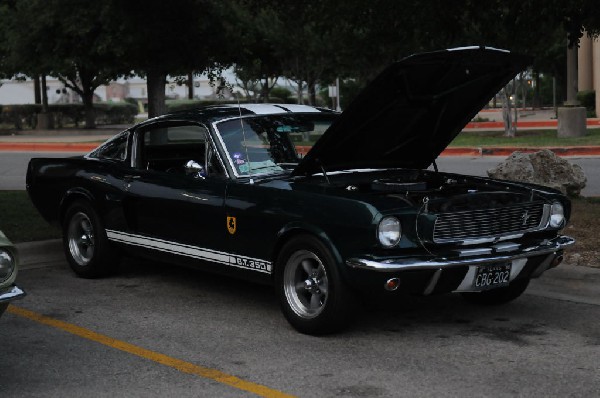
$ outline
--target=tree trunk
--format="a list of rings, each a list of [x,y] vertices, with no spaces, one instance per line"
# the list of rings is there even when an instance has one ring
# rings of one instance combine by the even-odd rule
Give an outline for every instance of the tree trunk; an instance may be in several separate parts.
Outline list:
[[[270,78],[266,77],[264,78],[264,82],[261,87],[261,95],[260,95],[262,104],[263,103],[267,103],[269,99],[269,91],[270,93],[269,86],[269,79]]]
[[[309,105],[314,106],[316,105],[316,80],[311,77],[310,76],[307,80],[308,97],[308,101]]]
[[[297,103],[300,104],[304,104],[303,91],[303,83],[302,81],[298,81],[297,84]]]
[[[152,69],[147,71],[147,81],[148,103],[148,116],[150,118],[162,115],[166,113],[165,92],[166,73]]]
[[[34,103],[37,104],[41,104],[41,85],[40,76],[35,74],[34,79]]]
[[[540,76],[539,72],[535,71],[534,70],[533,79],[534,88],[533,99],[533,108],[541,108],[541,104],[540,85]]]
[[[48,111],[48,104],[47,89],[46,78],[45,74],[42,74],[41,78],[42,100],[42,113],[47,113]]]
[[[501,90],[502,96],[502,112],[505,132],[505,136],[510,137],[515,137],[515,131],[512,117],[511,108],[512,108],[510,96],[506,87]]]
[[[94,92],[87,87],[83,87],[82,100],[84,108],[85,119],[85,123],[84,128],[87,129],[96,129],[96,123],[95,112],[93,104],[93,98]]]
[[[48,113],[48,103],[47,92],[46,75],[42,73],[41,78],[41,98],[42,108],[41,113],[37,115],[37,120],[36,129],[42,130],[53,129],[53,122],[52,115]]]
[[[189,74],[188,72],[188,77],[187,81],[188,85],[188,99],[192,100],[194,97],[194,89],[193,74],[191,71]]]

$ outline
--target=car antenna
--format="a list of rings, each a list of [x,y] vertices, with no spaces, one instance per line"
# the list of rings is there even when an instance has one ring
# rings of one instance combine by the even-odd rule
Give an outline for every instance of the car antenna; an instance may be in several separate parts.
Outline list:
[[[322,172],[329,186],[331,183],[329,179],[326,171],[323,165],[320,160],[321,159],[316,159],[316,164],[318,165]]]
[[[251,167],[252,169],[251,163],[249,157],[247,146],[245,129],[244,124],[242,117],[242,113],[241,108],[239,97],[239,92],[236,98],[237,98],[238,106],[239,118],[242,131],[243,139],[243,144],[246,157],[246,158],[248,162],[248,173],[251,174]],[[253,179],[251,177],[250,181],[251,185],[253,183]]]
[[[432,163],[435,172],[438,173],[438,168],[435,158]]]

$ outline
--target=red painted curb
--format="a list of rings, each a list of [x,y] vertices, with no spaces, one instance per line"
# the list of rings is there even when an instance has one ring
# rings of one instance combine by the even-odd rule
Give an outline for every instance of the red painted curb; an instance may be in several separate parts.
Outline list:
[[[560,156],[600,156],[600,146],[586,146],[582,147],[447,147],[441,154],[441,156],[508,156],[516,151],[530,153],[546,149],[548,149]],[[74,152],[85,153],[94,149],[99,145],[96,143],[26,143],[21,142],[9,143],[5,142],[0,144],[0,151],[42,152]],[[312,146],[296,146],[297,152],[302,156],[306,155]]]
[[[296,146],[296,149],[297,153],[303,156],[305,156],[312,147],[310,146]]]
[[[466,147],[447,147],[441,154],[441,156],[482,156],[482,148]]]
[[[0,143],[0,151],[16,151],[39,152],[88,152],[98,147],[99,143],[44,143],[34,142],[30,143],[18,142],[13,143],[9,142]]]

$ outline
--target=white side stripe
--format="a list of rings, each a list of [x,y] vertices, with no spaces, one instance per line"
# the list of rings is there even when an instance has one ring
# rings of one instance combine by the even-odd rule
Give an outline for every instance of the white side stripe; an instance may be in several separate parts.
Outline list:
[[[112,230],[106,230],[107,236],[109,240],[126,244],[160,251],[226,265],[270,274],[272,270],[272,264],[267,261],[213,250],[149,237]]]

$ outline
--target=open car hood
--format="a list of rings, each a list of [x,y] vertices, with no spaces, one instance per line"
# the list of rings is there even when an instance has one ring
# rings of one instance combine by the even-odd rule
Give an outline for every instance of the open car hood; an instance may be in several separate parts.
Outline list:
[[[468,47],[414,55],[390,65],[366,87],[321,137],[293,171],[293,175],[307,175],[328,171],[362,168],[427,168],[476,114],[487,104],[489,100],[517,74],[531,63],[530,57],[514,54],[504,50],[481,47]]]

